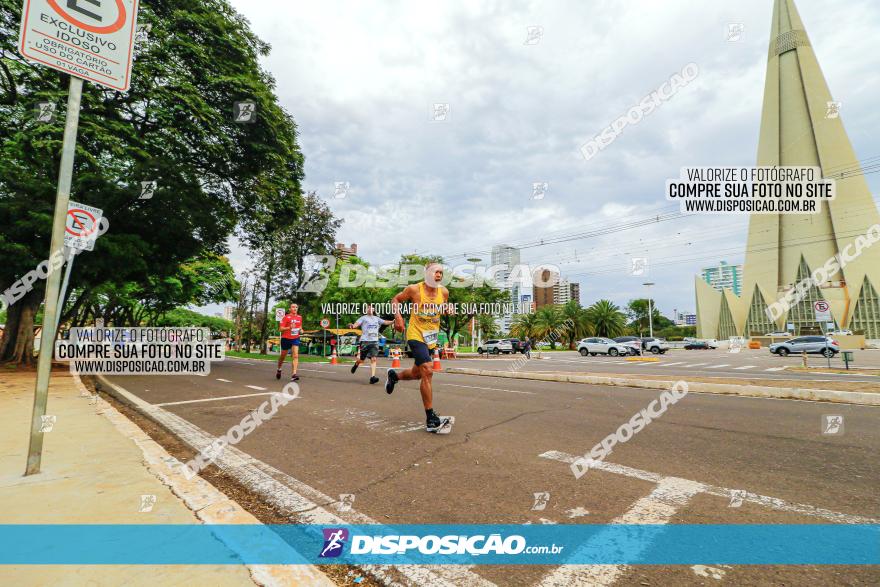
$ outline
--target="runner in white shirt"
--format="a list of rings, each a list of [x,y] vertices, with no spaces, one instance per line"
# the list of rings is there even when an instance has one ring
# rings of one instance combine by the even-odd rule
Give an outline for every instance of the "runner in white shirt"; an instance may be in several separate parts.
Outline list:
[[[368,305],[366,309],[366,314],[362,316],[355,322],[349,325],[350,328],[362,328],[362,333],[360,340],[360,352],[354,364],[351,369],[351,373],[354,374],[361,363],[369,356],[371,372],[370,384],[376,384],[380,379],[376,376],[377,360],[379,352],[378,344],[379,338],[379,330],[383,327],[394,323],[390,320],[386,320],[374,315],[374,309],[372,305]]]

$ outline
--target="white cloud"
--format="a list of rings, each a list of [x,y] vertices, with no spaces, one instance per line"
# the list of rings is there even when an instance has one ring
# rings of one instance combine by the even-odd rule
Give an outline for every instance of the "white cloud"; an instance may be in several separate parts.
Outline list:
[[[533,242],[545,236],[651,216],[671,208],[663,199],[663,183],[684,165],[752,165],[755,160],[772,5],[762,0],[746,0],[735,5],[682,2],[585,2],[311,3],[232,0],[232,4],[251,21],[254,31],[274,47],[263,65],[275,76],[281,102],[296,119],[306,160],[306,189],[318,191],[344,221],[338,240],[358,243],[362,256],[375,263],[393,261],[405,252],[487,255],[493,244]],[[647,250],[659,308],[694,309],[693,276],[704,266],[721,260],[742,261],[747,219],[726,217],[691,218],[588,239],[523,249],[523,261],[557,261],[573,280],[581,280],[584,303],[605,296],[621,303],[641,294],[640,281],[627,274],[627,257]],[[880,92],[880,79],[874,74],[874,31],[880,23],[880,5],[865,0],[834,7],[818,0],[800,0],[797,5],[835,98],[843,102],[843,116],[858,154],[864,158],[880,154],[880,116],[872,101]],[[699,64],[700,77],[588,162],[577,148],[689,62]],[[450,103],[449,121],[430,122],[431,104]],[[729,22],[744,23],[742,41],[726,42]],[[527,26],[543,26],[543,36],[538,44],[525,45]],[[332,199],[334,181],[351,182],[348,198]],[[551,184],[544,200],[531,200],[533,181]],[[867,176],[877,194],[877,176]]]

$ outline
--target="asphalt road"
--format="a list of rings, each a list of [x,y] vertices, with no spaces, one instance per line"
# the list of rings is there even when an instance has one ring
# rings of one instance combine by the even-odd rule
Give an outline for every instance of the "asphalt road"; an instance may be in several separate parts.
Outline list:
[[[519,368],[524,371],[612,373],[637,375],[642,374],[701,377],[793,380],[871,382],[880,386],[880,377],[861,374],[854,368],[850,374],[825,373],[821,374],[793,371],[787,368],[802,366],[802,358],[798,356],[781,357],[771,354],[765,349],[745,349],[737,353],[730,353],[722,349],[710,350],[671,350],[661,355],[648,354],[644,356],[658,359],[657,363],[628,361],[623,357],[613,357],[602,355],[582,357],[575,351],[543,352],[541,361],[532,361]],[[477,368],[507,370],[521,355],[495,355],[489,358],[466,358],[456,362],[462,366]],[[855,351],[855,361],[851,367],[880,369],[880,350]],[[808,355],[808,367],[824,368],[828,366],[828,360],[820,355]],[[839,355],[831,360],[831,368],[844,369],[845,365]]]
[[[880,518],[880,469],[876,464],[880,438],[880,408],[699,394],[689,394],[606,459],[606,466],[575,480],[567,462],[584,453],[659,395],[658,391],[458,375],[439,373],[435,380],[435,409],[442,415],[457,416],[453,433],[443,436],[424,433],[424,415],[415,382],[402,382],[390,397],[379,384],[369,386],[366,366],[352,376],[347,365],[303,364],[300,397],[243,440],[237,448],[289,475],[292,488],[303,484],[335,501],[342,494],[354,495],[352,510],[338,516],[401,523],[862,523]],[[456,567],[439,570],[454,584],[546,585],[868,585],[880,582],[878,567],[748,566],[698,566]],[[274,380],[274,364],[262,361],[229,359],[213,366],[211,376],[115,377],[113,381],[149,402],[160,405],[215,436],[222,434],[286,382]],[[826,413],[844,416],[843,434],[822,435],[821,422]],[[732,502],[732,489],[750,492],[742,505]],[[535,492],[550,494],[544,509],[536,509]],[[565,366],[555,357],[542,365]],[[461,365],[476,361],[449,361]]]

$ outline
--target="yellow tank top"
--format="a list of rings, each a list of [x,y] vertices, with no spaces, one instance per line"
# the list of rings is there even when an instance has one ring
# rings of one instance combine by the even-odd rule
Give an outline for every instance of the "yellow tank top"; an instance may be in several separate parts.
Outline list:
[[[413,304],[413,309],[406,332],[406,339],[423,342],[431,348],[436,347],[440,324],[441,313],[440,305],[444,303],[442,291],[438,286],[434,300],[428,300],[424,282],[419,284],[419,301]],[[433,303],[434,307],[430,307]]]

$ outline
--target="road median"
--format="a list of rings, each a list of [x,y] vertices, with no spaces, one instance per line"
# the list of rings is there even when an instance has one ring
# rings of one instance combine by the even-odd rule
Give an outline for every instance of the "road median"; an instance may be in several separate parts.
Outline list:
[[[794,387],[781,387],[693,381],[685,376],[668,379],[643,379],[627,377],[556,373],[488,370],[457,367],[447,367],[445,373],[568,383],[573,383],[651,389],[667,389],[671,383],[680,379],[688,380],[689,392],[734,395],[745,397],[788,399],[880,406],[880,394],[875,393]]]

